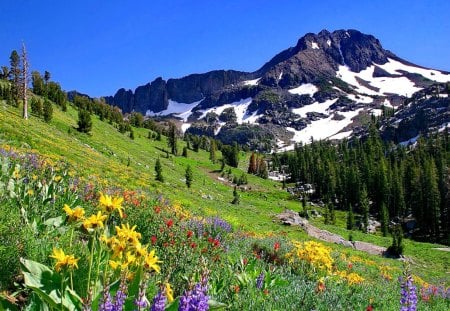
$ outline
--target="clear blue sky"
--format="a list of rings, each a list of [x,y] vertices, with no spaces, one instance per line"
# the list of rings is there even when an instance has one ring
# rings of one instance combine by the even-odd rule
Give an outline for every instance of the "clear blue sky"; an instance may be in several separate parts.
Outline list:
[[[165,79],[181,77],[191,73],[200,73],[215,69],[256,70],[277,53],[295,44],[300,37],[309,32],[316,33],[323,29],[356,29],[376,36],[385,48],[410,61],[420,65],[450,71],[450,0],[444,0],[388,0],[332,1],[310,0],[266,0],[192,0],[188,1],[178,0],[107,0],[103,1],[87,0],[68,1],[58,0],[2,0],[0,10],[0,65],[8,65],[10,52],[14,49],[20,49],[22,40],[26,44],[32,69],[51,72],[53,80],[60,82],[64,90],[76,90],[93,96],[112,95],[121,87],[133,89],[160,76]]]

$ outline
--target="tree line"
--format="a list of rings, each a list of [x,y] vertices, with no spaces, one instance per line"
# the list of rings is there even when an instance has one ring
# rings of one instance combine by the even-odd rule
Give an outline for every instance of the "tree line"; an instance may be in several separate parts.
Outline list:
[[[450,195],[449,191],[450,177],[448,166],[450,159],[450,143],[448,131],[419,139],[414,146],[401,146],[383,142],[376,127],[372,125],[367,138],[341,142],[337,144],[324,141],[317,141],[307,145],[297,145],[293,153],[288,153],[272,156],[273,167],[290,175],[290,181],[295,182],[312,184],[315,190],[314,197],[323,200],[327,209],[334,208],[362,215],[362,223],[367,225],[367,218],[369,213],[376,216],[382,223],[382,229],[387,233],[389,221],[400,222],[410,217],[415,219],[416,225],[412,233],[415,238],[449,243],[450,216],[449,209]]]

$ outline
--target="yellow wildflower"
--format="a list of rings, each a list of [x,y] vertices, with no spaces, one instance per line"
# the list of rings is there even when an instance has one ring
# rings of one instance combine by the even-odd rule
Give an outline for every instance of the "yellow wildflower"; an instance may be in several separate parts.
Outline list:
[[[84,228],[88,230],[91,229],[95,229],[98,227],[102,228],[104,227],[104,223],[102,223],[106,220],[107,216],[105,215],[101,215],[103,214],[99,211],[96,216],[95,214],[84,220],[83,224]]]
[[[294,242],[295,247],[290,253],[286,254],[286,256],[292,264],[299,259],[308,262],[313,268],[317,268],[321,270],[325,270],[330,274],[334,260],[331,256],[331,248],[328,247],[320,243],[312,241],[308,241],[302,243],[298,242]]]
[[[365,280],[361,276],[356,273],[349,273],[346,278],[349,285],[359,284],[363,282]]]
[[[50,257],[56,259],[55,270],[58,272],[63,268],[67,267],[72,268],[78,268],[77,261],[78,263],[79,258],[77,259],[72,255],[66,255],[62,249],[58,249],[54,248],[53,250],[53,254],[48,257]]]
[[[124,199],[119,197],[120,198],[113,198],[108,195],[104,195],[101,191],[99,201],[101,207],[103,207],[104,211],[108,213],[110,213],[116,210],[119,214],[120,217],[123,218],[123,208],[121,205]]]
[[[54,181],[58,183],[60,180],[61,182],[62,177],[58,175],[54,177]]]
[[[169,303],[170,303],[174,300],[173,293],[173,289],[172,289],[170,284],[168,283],[169,282],[165,283],[165,294]]]
[[[34,190],[32,189],[28,189],[27,193],[29,196],[33,196],[34,194]]]
[[[140,258],[141,257],[145,257],[147,254],[147,247],[143,247],[141,243],[139,242],[134,245],[135,251],[135,253],[136,257]]]
[[[127,260],[124,262],[126,265],[126,266],[134,264],[136,261],[136,256],[129,251],[126,254],[125,259]]]
[[[122,240],[131,243],[131,244],[136,245],[141,237],[141,234],[134,229],[136,229],[136,225],[130,228],[130,226],[127,222],[127,224],[122,224],[121,227],[116,226],[117,237]]]
[[[78,206],[73,209],[71,209],[69,205],[65,204],[64,205],[63,210],[64,210],[69,218],[69,221],[74,221],[83,220],[84,218],[85,210],[82,208]]]
[[[109,260],[109,264],[112,269],[115,270],[118,268],[122,268],[122,263],[119,261],[117,261]]]
[[[160,272],[160,268],[158,264],[159,263],[163,262],[161,261],[159,261],[157,256],[155,256],[155,250],[153,250],[149,253],[148,253],[144,260],[144,268],[148,269],[148,270],[152,269],[158,273]]]
[[[16,168],[13,173],[13,178],[15,179],[19,179],[20,177],[19,169]]]

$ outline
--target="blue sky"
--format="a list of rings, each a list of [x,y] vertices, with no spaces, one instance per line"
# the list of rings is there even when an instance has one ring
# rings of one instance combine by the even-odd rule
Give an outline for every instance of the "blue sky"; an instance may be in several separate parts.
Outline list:
[[[300,37],[309,32],[316,33],[323,29],[356,29],[373,35],[379,39],[383,46],[403,58],[420,65],[450,71],[450,0],[371,1],[367,0],[353,1],[336,0],[332,1],[256,0],[252,1],[236,0],[173,0],[113,0],[97,1],[93,0],[61,1],[3,0],[1,4],[0,65],[8,65],[11,51],[20,48],[22,40],[26,44],[32,69],[51,72],[53,80],[60,82],[64,90],[76,90],[93,96],[112,95],[121,87],[133,89],[160,76],[165,79],[181,77],[191,73],[199,73],[217,69],[232,69],[253,72],[280,51],[294,45]]]

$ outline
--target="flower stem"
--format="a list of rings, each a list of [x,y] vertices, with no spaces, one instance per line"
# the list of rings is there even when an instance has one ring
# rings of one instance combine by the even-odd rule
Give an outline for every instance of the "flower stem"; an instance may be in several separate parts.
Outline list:
[[[88,295],[90,291],[91,273],[92,272],[93,258],[94,249],[95,235],[94,235],[91,240],[90,258],[89,264],[88,277],[87,290],[86,295]]]

